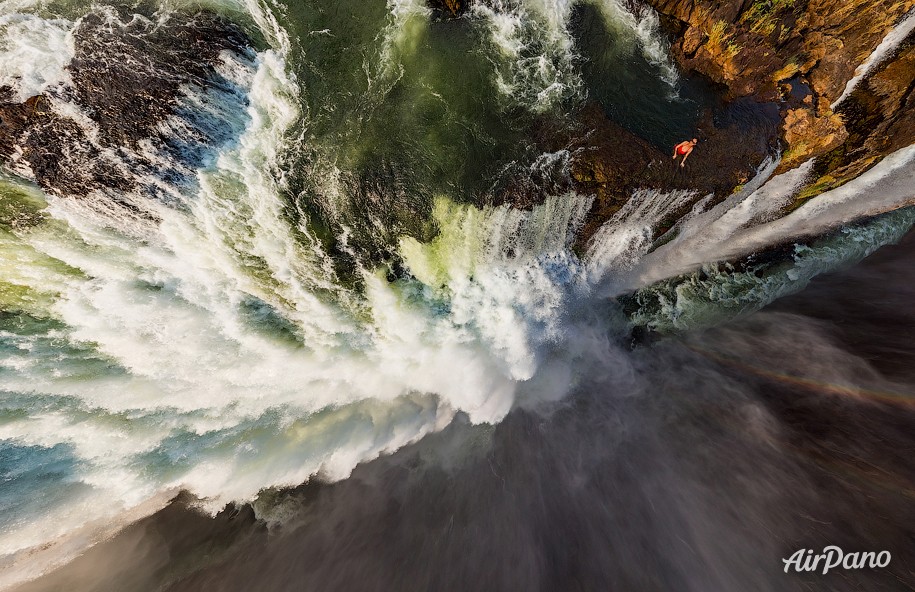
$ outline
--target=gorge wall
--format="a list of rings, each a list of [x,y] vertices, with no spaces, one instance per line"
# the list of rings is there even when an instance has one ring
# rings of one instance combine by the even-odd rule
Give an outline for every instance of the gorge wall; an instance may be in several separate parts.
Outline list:
[[[863,171],[861,166],[847,168],[854,159],[871,165],[887,152],[915,142],[911,131],[909,102],[913,80],[911,39],[904,40],[847,99],[836,105],[850,80],[888,34],[915,6],[915,0],[843,0],[646,0],[663,18],[672,39],[672,53],[685,71],[698,73],[725,87],[730,98],[753,96],[756,100],[779,102],[782,116],[781,135],[785,149],[780,170],[789,169],[813,157],[828,155],[837,168],[847,167],[839,175],[850,178]],[[833,167],[817,166],[824,176]],[[825,189],[829,183],[820,180],[816,184]]]
[[[763,125],[752,129],[723,126],[706,117],[697,122],[696,133],[702,143],[684,172],[665,172],[664,155],[642,148],[621,155],[611,149],[622,133],[615,125],[588,114],[585,125],[594,130],[589,146],[578,146],[573,174],[579,190],[596,194],[595,206],[581,236],[582,243],[630,197],[634,185],[664,189],[693,189],[703,196],[711,193],[720,201],[747,180],[767,154],[781,153],[781,161],[776,173],[785,172],[813,159],[812,173],[787,209],[797,208],[808,199],[854,179],[892,152],[915,143],[915,15],[915,0],[846,1],[822,0],[644,0],[625,3],[637,14],[647,4],[657,12],[670,42],[670,51],[685,76],[700,76],[718,88],[724,101],[773,113],[776,130]],[[883,42],[888,51],[874,55]],[[627,161],[636,158],[639,166]]]

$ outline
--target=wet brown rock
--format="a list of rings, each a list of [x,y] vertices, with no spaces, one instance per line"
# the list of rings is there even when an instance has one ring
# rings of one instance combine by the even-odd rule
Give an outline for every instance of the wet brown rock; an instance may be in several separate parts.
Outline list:
[[[830,105],[840,97],[856,70],[870,55],[887,34],[915,5],[915,0],[844,0],[645,0],[659,12],[672,38],[672,53],[686,72],[695,72],[725,86],[729,98],[753,96],[760,100],[778,101],[781,107],[783,159],[779,173],[814,158],[817,177],[800,195],[799,201],[842,184],[867,170],[892,151],[915,143],[915,118],[911,93],[915,73],[910,40],[833,112]],[[791,90],[798,85],[808,90],[806,96],[799,97]]]
[[[104,159],[97,148],[89,141],[81,127],[72,120],[61,116],[53,111],[50,101],[43,95],[37,95],[21,103],[0,103],[0,156],[7,157],[7,165],[16,172],[29,177],[50,191],[61,194],[83,194],[89,189],[104,186],[126,190],[132,188],[133,184],[122,176],[114,173],[111,164]]]
[[[241,51],[251,43],[238,27],[215,14],[201,13],[188,18],[174,19],[166,26],[160,26],[155,20],[126,14],[117,16],[121,23],[112,26],[110,13],[104,11],[91,13],[83,18],[74,34],[76,51],[73,59],[67,68],[73,81],[76,100],[99,126],[100,142],[112,146],[133,145],[140,139],[152,136],[158,123],[171,114],[182,84],[206,84],[213,76],[213,64],[222,50]]]
[[[584,133],[570,143],[573,160],[571,172],[576,191],[585,195],[594,195],[595,199],[584,226],[579,235],[579,241],[583,246],[602,224],[624,205],[640,182],[646,180],[650,174],[649,167],[663,161],[664,154],[644,140],[626,130],[606,117],[598,105],[592,103],[582,113],[580,125]]]
[[[802,204],[804,200],[841,185],[858,176],[879,162],[884,156],[915,143],[915,34],[900,47],[895,57],[877,68],[875,72],[860,84],[838,108],[838,114],[844,121],[847,137],[837,146],[816,160],[814,167],[814,180],[799,194],[796,206]]]
[[[672,157],[672,152],[663,151],[626,130],[606,117],[598,105],[591,104],[581,112],[577,137],[567,144],[573,156],[571,171],[575,189],[578,193],[595,196],[595,201],[578,238],[579,245],[584,246],[596,230],[623,206],[637,189],[690,190],[695,192],[695,199],[673,218],[685,214],[694,203],[710,195],[713,203],[724,199],[738,186],[747,182],[772,149],[777,139],[777,110],[746,101],[733,103],[727,110],[755,111],[756,118],[744,116],[744,127],[748,118],[756,123],[742,129],[724,113],[719,114],[721,123],[717,127],[710,111],[699,123],[696,136],[701,140],[683,168]],[[663,222],[658,232],[666,229]]]
[[[608,120],[598,105],[591,105],[580,113],[579,126],[568,133],[554,133],[558,141],[547,149],[568,149],[572,156],[570,176],[576,192],[595,196],[594,205],[579,236],[580,247],[629,200],[635,189],[694,190],[697,197],[686,208],[711,194],[711,204],[723,199],[754,176],[764,159],[782,149],[780,173],[813,158],[820,176],[812,189],[820,192],[858,175],[891,151],[915,142],[915,100],[912,89],[915,72],[915,50],[905,49],[879,69],[836,113],[831,107],[855,72],[903,15],[915,6],[915,0],[893,0],[836,2],[824,0],[646,0],[660,13],[663,28],[672,36],[672,53],[686,73],[697,73],[721,85],[727,105],[718,113],[706,113],[696,125],[700,142],[683,169],[673,162],[670,155]],[[511,202],[526,205],[533,200],[523,196]]]
[[[437,9],[453,16],[458,16],[466,11],[470,4],[470,0],[429,0],[429,4],[432,8]]]
[[[732,98],[771,91],[777,83],[800,74],[808,77],[815,93],[833,100],[837,98],[858,65],[862,63],[902,16],[915,6],[915,0],[847,0],[840,2],[831,0],[645,0],[678,29],[672,47],[674,55],[686,70],[697,72],[727,87]]]
[[[13,154],[16,146],[33,121],[37,118],[37,109],[43,98],[39,96],[33,97],[22,103],[16,103],[11,92],[4,93],[0,88],[0,103],[0,154]]]

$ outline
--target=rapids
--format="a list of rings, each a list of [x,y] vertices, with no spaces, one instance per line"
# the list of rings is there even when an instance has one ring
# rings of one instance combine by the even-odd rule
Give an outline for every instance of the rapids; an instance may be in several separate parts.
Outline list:
[[[780,219],[777,214],[807,171],[803,167],[775,177],[776,153],[736,194],[712,208],[703,199],[660,238],[656,231],[695,194],[642,190],[581,250],[574,242],[594,197],[561,192],[524,211],[492,200],[493,189],[510,175],[567,174],[567,154],[536,152],[525,135],[542,118],[563,122],[589,96],[608,101],[615,95],[594,83],[592,66],[661,93],[672,119],[633,106],[629,125],[661,141],[678,132],[700,107],[683,88],[654,13],[616,0],[495,0],[477,3],[461,21],[435,20],[422,0],[307,2],[161,0],[146,16],[152,29],[170,26],[168,16],[205,7],[239,24],[253,41],[249,53],[221,52],[215,85],[184,83],[174,112],[156,128],[170,149],[149,142],[124,150],[105,149],[89,116],[70,93],[74,32],[89,14],[103,14],[114,33],[131,25],[113,10],[77,0],[9,0],[0,5],[0,83],[20,101],[45,92],[54,112],[73,118],[132,190],[96,189],[76,197],[42,190],[29,181],[28,166],[3,172],[0,183],[0,587],[36,577],[166,504],[178,491],[189,491],[202,511],[214,514],[230,503],[255,502],[279,488],[346,479],[356,467],[459,423],[498,424],[513,410],[555,405],[595,382],[629,384],[646,368],[629,349],[632,326],[679,332],[754,311],[805,286],[812,278],[901,239],[915,221],[910,209],[915,146],[899,151],[861,177]],[[784,243],[792,245],[792,256],[759,273],[717,266]],[[594,31],[614,42],[587,61],[580,51]],[[583,9],[602,20],[579,27]]]

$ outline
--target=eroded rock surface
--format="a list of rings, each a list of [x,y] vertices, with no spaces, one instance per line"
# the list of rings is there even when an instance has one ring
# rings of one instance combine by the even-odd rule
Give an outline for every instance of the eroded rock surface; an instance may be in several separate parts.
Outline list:
[[[895,57],[880,66],[849,95],[838,108],[838,116],[842,118],[847,136],[842,142],[816,160],[814,167],[814,178],[808,187],[799,195],[797,204],[824,191],[837,187],[860,175],[887,155],[915,143],[915,36],[911,36],[899,49]]]
[[[242,108],[245,99],[218,70],[225,52],[242,61],[251,60],[251,42],[239,27],[214,14],[170,15],[164,23],[138,14],[120,14],[106,8],[83,17],[74,32],[75,56],[66,68],[71,80],[19,104],[11,88],[0,89],[0,158],[10,169],[32,179],[51,192],[66,195],[84,195],[99,189],[131,190],[149,173],[173,183],[182,173],[182,168],[198,166],[206,157],[207,147],[227,140],[230,132],[186,118],[168,125],[169,118],[183,119],[179,111],[181,99],[191,93],[215,91],[237,97]],[[168,199],[154,183],[148,189],[163,199]],[[76,114],[55,107],[55,103],[75,107]]]
[[[765,123],[748,127],[721,125],[721,117],[705,117],[697,124],[698,148],[683,172],[657,163],[664,158],[637,148],[623,156],[618,151],[620,132],[601,132],[615,125],[587,115],[583,121],[593,129],[587,146],[577,152],[576,179],[579,190],[596,194],[595,208],[583,232],[583,241],[628,200],[633,186],[663,189],[695,189],[699,197],[711,192],[719,201],[749,178],[767,154],[782,153],[778,174],[814,158],[814,174],[790,207],[800,206],[804,200],[853,179],[896,150],[915,143],[915,35],[887,56],[833,111],[848,82],[892,29],[915,7],[915,0],[846,1],[818,0],[644,0],[660,13],[664,27],[671,37],[671,52],[686,75],[699,75],[720,86],[731,105],[755,104],[773,116],[777,129]],[[638,167],[626,162],[630,157],[642,163]],[[627,148],[638,144],[627,139],[623,143]]]
[[[856,117],[851,109],[839,104],[835,113],[832,106],[842,95],[846,85],[885,37],[915,6],[915,0],[847,0],[840,2],[826,0],[645,0],[662,15],[672,36],[672,53],[685,71],[698,73],[725,87],[730,97],[754,96],[759,100],[778,101],[782,106],[784,157],[779,170],[783,171],[838,149],[847,154],[850,147],[842,148],[846,142],[861,143],[855,136],[864,133],[876,139],[870,143],[873,149],[887,130],[877,127],[867,131],[859,125],[856,132],[845,128],[847,123]],[[896,119],[901,102],[888,100],[870,106],[880,111],[882,119]],[[908,77],[904,87],[912,83],[911,70],[900,64],[894,76],[898,79]],[[915,142],[915,135],[908,135],[900,144],[907,145]],[[876,152],[872,149],[867,158],[874,165]],[[903,58],[898,53],[889,57],[889,63]],[[798,100],[798,88],[803,89],[804,100]]]
[[[470,4],[470,0],[428,0],[430,6],[433,8],[441,11],[452,16],[457,16],[466,11]]]
[[[700,73],[726,86],[733,97],[765,93],[775,99],[778,83],[800,75],[807,77],[816,96],[837,99],[849,79],[898,21],[915,6],[915,0],[746,0],[646,0],[665,17],[674,35],[672,51],[684,69]]]

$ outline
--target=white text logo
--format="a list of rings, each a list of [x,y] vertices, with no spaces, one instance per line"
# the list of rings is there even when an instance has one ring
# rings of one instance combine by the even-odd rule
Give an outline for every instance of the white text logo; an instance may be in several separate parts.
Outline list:
[[[813,550],[802,549],[795,552],[787,559],[782,560],[785,565],[784,570],[787,574],[792,567],[797,572],[812,572],[820,568],[825,576],[832,569],[839,568],[846,569],[883,568],[889,565],[891,558],[890,551],[874,552],[862,552],[844,553],[840,547],[830,545],[824,548],[822,553],[814,555]]]

